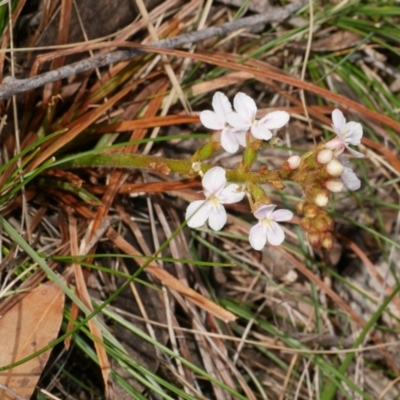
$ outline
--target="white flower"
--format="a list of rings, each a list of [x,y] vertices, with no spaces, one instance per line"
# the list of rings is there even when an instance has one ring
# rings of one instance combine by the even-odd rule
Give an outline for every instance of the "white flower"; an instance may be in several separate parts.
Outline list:
[[[339,160],[342,164],[344,166],[344,170],[340,177],[345,187],[349,190],[354,191],[358,190],[361,186],[361,182],[352,169],[351,169],[349,161],[344,157],[342,156],[338,156]]]
[[[226,212],[222,204],[230,204],[238,202],[242,200],[245,194],[243,191],[238,191],[240,185],[234,184],[230,184],[226,186],[227,181],[225,176],[227,171],[220,167],[214,167],[206,172],[202,180],[203,192],[206,197],[206,200],[200,200],[190,203],[186,211],[186,215],[187,225],[192,228],[196,228],[202,226],[208,219],[208,225],[214,230],[218,231],[224,226],[227,220]]]
[[[200,119],[202,123],[206,128],[221,131],[221,145],[224,149],[226,151],[230,153],[234,153],[239,149],[239,145],[246,146],[246,137],[245,132],[236,130],[227,124],[226,116],[232,112],[232,107],[227,97],[221,92],[216,92],[213,97],[212,104],[214,111],[207,110],[200,112]]]
[[[261,250],[265,245],[267,241],[272,245],[279,245],[283,242],[285,235],[283,230],[277,222],[292,220],[294,214],[290,211],[285,209],[274,211],[276,205],[263,205],[254,212],[254,216],[260,221],[256,225],[251,228],[249,238],[251,246],[256,250]]]
[[[356,122],[351,121],[347,123],[342,112],[338,109],[335,109],[332,113],[333,128],[337,136],[336,138],[326,143],[325,147],[332,150],[336,150],[336,154],[341,154],[345,148],[354,156],[359,158],[363,158],[364,156],[362,153],[358,152],[348,146],[351,145],[359,145],[363,136],[363,132],[361,124]]]
[[[240,92],[236,94],[234,101],[234,107],[236,112],[233,112],[227,115],[227,120],[230,125],[240,131],[246,132],[250,129],[251,134],[257,139],[264,140],[270,140],[272,136],[271,130],[281,128],[288,122],[290,117],[288,113],[284,111],[275,111],[268,114],[259,120],[256,120],[257,107],[253,99],[244,93]]]

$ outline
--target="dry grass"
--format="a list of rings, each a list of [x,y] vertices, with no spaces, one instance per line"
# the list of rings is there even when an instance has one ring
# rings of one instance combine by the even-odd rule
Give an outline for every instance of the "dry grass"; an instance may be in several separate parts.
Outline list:
[[[399,36],[393,29],[399,21],[395,6],[367,2],[346,1],[327,5],[320,1],[284,21],[201,41],[181,49],[144,48],[140,56],[76,75],[2,101],[0,194],[2,236],[0,315],[15,313],[19,303],[40,317],[41,311],[24,299],[31,290],[53,279],[67,297],[59,338],[47,338],[54,350],[46,367],[41,366],[34,398],[199,399],[398,399],[400,362],[398,355],[400,317],[398,244],[399,176],[398,142],[399,76],[397,71]],[[146,171],[92,167],[70,169],[67,163],[89,154],[147,154],[187,160],[208,138],[198,119],[198,112],[208,108],[213,94],[218,89],[231,98],[240,90],[257,99],[260,115],[279,108],[292,114],[288,128],[280,133],[281,144],[263,148],[256,166],[280,167],[290,154],[302,154],[330,135],[330,112],[337,106],[352,120],[361,121],[365,133],[361,148],[367,159],[353,163],[363,183],[359,192],[338,194],[328,207],[336,222],[335,245],[330,252],[311,249],[296,217],[285,226],[286,244],[255,252],[248,243],[251,210],[243,202],[229,207],[228,225],[223,231],[189,230],[183,223],[187,202],[199,198],[200,181],[159,170]],[[3,38],[2,50],[13,48],[14,53],[1,52],[1,75],[30,76],[116,49],[121,42],[146,43],[221,24],[257,11],[255,1],[239,9],[231,2],[168,0],[155,7],[138,0],[137,19],[123,27],[123,14],[129,11],[116,7],[110,24],[116,31],[91,26],[97,21],[80,9],[80,29],[72,1],[61,1],[62,24],[50,23],[57,7],[49,2],[38,2],[43,8],[39,20],[36,8],[20,0],[12,16],[21,21],[12,38],[6,28]],[[273,202],[294,210],[303,193],[290,183],[284,192],[270,189]],[[210,163],[232,169],[242,157],[220,151]],[[43,55],[24,49],[52,45]],[[86,32],[102,39],[80,43]],[[41,324],[23,329],[43,335]],[[5,339],[5,346],[14,346],[17,341],[14,335]]]

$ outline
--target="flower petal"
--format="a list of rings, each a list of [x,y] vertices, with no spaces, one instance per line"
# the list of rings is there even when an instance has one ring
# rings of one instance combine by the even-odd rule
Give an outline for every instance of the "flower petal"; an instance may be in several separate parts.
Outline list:
[[[221,167],[214,167],[206,172],[202,180],[202,185],[205,190],[205,194],[207,198],[211,195],[218,195],[222,191],[226,184],[226,171]]]
[[[361,186],[361,182],[354,172],[351,168],[345,168],[344,172],[341,174],[340,178],[348,190],[354,191],[358,190]]]
[[[225,117],[225,115],[231,112],[232,112],[232,107],[227,96],[221,92],[216,92],[213,97],[212,104],[214,110],[217,115],[221,117]]]
[[[253,136],[257,139],[264,140],[270,140],[272,137],[272,132],[263,125],[255,124],[251,127],[251,132]]]
[[[221,230],[226,223],[227,219],[227,217],[225,209],[220,203],[216,207],[212,207],[210,211],[208,223],[211,229],[217,231]]]
[[[233,131],[230,129],[225,128],[221,133],[221,145],[226,152],[231,153],[235,153],[239,148],[239,143],[238,139]]]
[[[249,240],[250,244],[254,249],[259,251],[263,249],[266,243],[267,239],[267,233],[264,227],[263,227],[261,223],[258,223],[250,229]]]
[[[225,119],[214,112],[209,110],[206,110],[201,112],[199,116],[201,122],[206,128],[216,130],[220,130],[224,128],[225,126]]]
[[[282,228],[277,223],[273,221],[270,226],[267,230],[267,237],[270,244],[273,245],[277,246],[281,244],[284,240],[285,236],[285,234]]]
[[[239,202],[244,198],[245,194],[243,191],[239,191],[240,187],[239,185],[235,184],[230,184],[224,188],[220,194],[219,197],[222,204],[231,204]]]
[[[272,214],[274,210],[276,207],[277,206],[272,204],[270,205],[264,205],[260,207],[254,212],[254,216],[258,219],[262,219],[266,218],[268,219],[272,219]]]
[[[357,151],[351,148],[347,145],[345,145],[346,148],[354,157],[359,158],[364,158],[364,154]]]
[[[343,131],[344,132],[346,126],[346,122],[345,118],[343,114],[339,109],[335,109],[332,113],[333,128],[340,138]]]
[[[272,213],[272,219],[275,221],[281,222],[282,221],[288,221],[292,219],[293,217],[293,213],[289,210],[283,209],[279,209],[281,210],[277,210]]]
[[[235,112],[233,112],[226,115],[226,120],[230,126],[231,125],[234,128],[239,130],[246,131],[250,128],[251,124],[250,120],[246,118],[246,117]]]
[[[352,169],[351,166],[351,165],[347,157],[343,156],[344,155],[340,155],[337,157],[340,162],[345,168]]]
[[[187,208],[185,217],[188,226],[192,228],[196,228],[201,227],[205,223],[209,216],[211,209],[211,204],[205,200],[196,200],[198,201],[191,202]]]
[[[244,93],[240,92],[238,93],[237,93],[234,99],[234,107],[237,113],[245,117],[249,122],[251,125],[254,121],[256,116],[257,108],[255,101],[249,96]]]
[[[268,129],[278,129],[286,125],[290,118],[290,116],[287,112],[283,111],[275,111],[268,114],[259,120],[259,124],[264,126]]]
[[[337,155],[344,151],[345,146],[343,142],[338,135],[335,138],[325,143],[324,147],[331,150],[335,150]]]
[[[346,124],[346,135],[345,142],[349,144],[355,145],[359,145],[360,144],[363,133],[362,125],[359,123],[351,121]]]
[[[238,141],[241,146],[246,147],[246,131],[235,130],[234,133]]]

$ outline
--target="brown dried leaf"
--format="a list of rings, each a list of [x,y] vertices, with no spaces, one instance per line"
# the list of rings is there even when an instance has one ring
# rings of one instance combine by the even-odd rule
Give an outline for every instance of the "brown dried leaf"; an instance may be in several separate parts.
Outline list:
[[[147,46],[135,43],[132,47],[142,49],[152,53],[164,54],[176,56],[204,62],[210,64],[228,68],[233,70],[247,72],[253,74],[256,80],[262,81],[263,79],[267,79],[291,85],[304,90],[321,96],[327,99],[340,103],[343,107],[346,106],[350,109],[387,125],[395,130],[400,132],[400,123],[384,114],[372,111],[357,102],[306,81],[302,81],[298,78],[292,77],[280,72],[276,72],[265,69],[256,68],[241,64],[237,64],[227,60],[226,54],[213,53],[212,55],[205,53],[192,53],[174,49],[165,49]],[[329,125],[332,122],[327,118],[320,115],[316,115],[321,121]],[[314,114],[314,110],[312,114],[310,111],[310,115]]]
[[[196,115],[169,115],[167,116],[155,116],[133,120],[128,120],[115,123],[99,127],[96,133],[123,132],[130,131],[136,129],[142,129],[159,127],[168,126],[172,126],[181,124],[194,123],[198,123],[200,118]]]
[[[49,282],[36,288],[8,311],[0,320],[0,363],[1,368],[23,359],[46,346],[57,337],[63,317],[64,299],[64,292],[53,282]],[[51,351],[49,350],[40,355],[16,367],[0,372],[0,383],[23,398],[29,399],[33,392],[49,357]],[[10,392],[4,390],[0,399],[4,400],[17,398]]]

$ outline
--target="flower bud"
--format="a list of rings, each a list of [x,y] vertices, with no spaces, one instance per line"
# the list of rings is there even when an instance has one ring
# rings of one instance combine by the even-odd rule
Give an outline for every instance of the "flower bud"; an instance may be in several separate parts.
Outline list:
[[[320,210],[318,208],[315,204],[308,204],[304,207],[303,211],[304,215],[309,218],[313,219],[314,218],[317,216]]]
[[[291,169],[294,170],[298,168],[300,166],[301,160],[300,156],[296,155],[293,155],[289,157],[287,161]]]
[[[339,179],[330,179],[325,182],[325,186],[328,190],[332,192],[337,192],[335,193],[342,191],[344,186],[343,182]]]
[[[329,195],[328,195],[327,191],[322,190],[317,193],[317,194],[314,198],[314,202],[317,206],[321,207],[325,207],[328,203],[329,199]]]
[[[311,222],[310,218],[305,217],[307,218],[302,218],[300,222],[300,225],[304,231],[308,231],[309,230],[311,226]]]
[[[327,233],[324,233],[321,243],[321,246],[327,250],[328,250],[332,249],[333,245],[333,237],[331,233],[329,232],[325,232]]]
[[[317,161],[321,164],[326,164],[330,162],[333,158],[333,151],[330,149],[323,149],[317,153]]]
[[[309,242],[312,247],[317,248],[321,246],[321,234],[317,231],[313,229],[312,229],[308,232],[307,237]]]
[[[327,214],[321,214],[317,216],[313,222],[313,227],[315,227],[318,231],[323,232],[332,231],[334,226],[334,223],[332,218]]]
[[[340,161],[336,159],[332,159],[326,166],[326,170],[330,176],[337,177],[341,175],[344,171],[344,167]]]
[[[296,209],[297,213],[302,214],[303,214],[304,206],[304,202],[302,201],[296,205]]]

